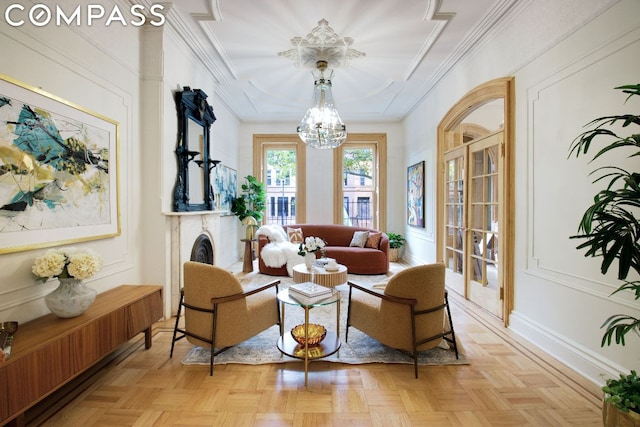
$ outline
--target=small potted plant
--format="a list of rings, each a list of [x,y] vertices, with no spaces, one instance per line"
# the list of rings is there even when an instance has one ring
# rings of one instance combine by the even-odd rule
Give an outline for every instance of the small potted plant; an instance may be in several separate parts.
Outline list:
[[[602,389],[605,394],[603,409],[603,420],[605,427],[622,425],[635,426],[640,425],[640,414],[638,413],[640,406],[640,378],[633,369],[629,375],[622,374],[616,379],[608,379]],[[622,419],[626,420],[626,424],[623,424]]]
[[[389,240],[389,261],[396,262],[399,258],[399,249],[403,247],[405,239],[401,234],[395,233],[387,233]]]
[[[578,234],[570,237],[585,240],[576,249],[585,249],[586,257],[601,257],[601,272],[605,275],[611,266],[617,265],[618,271],[617,278],[622,282],[613,293],[630,292],[634,294],[636,302],[640,297],[640,280],[626,280],[629,273],[633,278],[640,276],[640,218],[638,214],[640,206],[640,176],[639,161],[629,163],[635,167],[628,171],[619,165],[603,166],[591,172],[599,175],[594,182],[604,182],[604,188],[594,196],[593,204],[587,208],[579,224]],[[576,155],[587,154],[592,144],[609,138],[605,145],[599,148],[592,160],[598,159],[611,152],[620,149],[631,158],[640,157],[640,132],[624,137],[615,133],[640,124],[640,115],[627,114],[600,117],[589,123],[593,128],[579,135],[572,143],[570,153]],[[629,374],[622,374],[616,379],[608,379],[604,388],[603,420],[606,427],[619,425],[640,426],[640,380],[634,370]],[[611,345],[613,338],[616,344],[625,346],[625,335],[630,332],[640,333],[640,319],[628,314],[614,314],[604,321],[602,326],[605,330],[600,346]],[[630,97],[640,95],[640,84],[617,87]]]

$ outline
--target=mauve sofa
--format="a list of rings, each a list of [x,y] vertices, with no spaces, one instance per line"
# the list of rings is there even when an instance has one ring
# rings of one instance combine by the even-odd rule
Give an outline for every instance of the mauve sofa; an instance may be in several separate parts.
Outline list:
[[[287,228],[301,228],[305,238],[310,236],[319,237],[327,242],[326,251],[326,256],[335,259],[338,263],[346,266],[349,273],[366,275],[383,274],[389,272],[389,240],[386,234],[382,233],[378,248],[358,247],[349,247],[355,231],[361,231],[380,232],[380,231],[366,228],[332,224],[290,224],[283,226],[286,235]],[[268,236],[258,235],[258,250],[259,272],[264,274],[278,276],[288,276],[286,265],[274,268],[266,266],[259,254],[265,245],[269,243]],[[315,253],[320,257],[320,251]]]

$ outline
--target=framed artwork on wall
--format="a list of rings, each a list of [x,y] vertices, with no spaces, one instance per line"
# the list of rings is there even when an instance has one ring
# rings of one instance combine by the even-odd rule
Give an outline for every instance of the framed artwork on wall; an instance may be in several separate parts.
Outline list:
[[[232,200],[237,197],[237,171],[219,163],[214,170],[214,201],[216,210],[229,211],[230,213]]]
[[[407,223],[412,226],[419,227],[424,227],[424,210],[425,188],[424,182],[425,166],[425,162],[422,161],[408,167],[407,176]]]
[[[0,74],[0,254],[61,245],[116,236],[120,234],[118,172],[119,124],[115,121],[46,92]]]

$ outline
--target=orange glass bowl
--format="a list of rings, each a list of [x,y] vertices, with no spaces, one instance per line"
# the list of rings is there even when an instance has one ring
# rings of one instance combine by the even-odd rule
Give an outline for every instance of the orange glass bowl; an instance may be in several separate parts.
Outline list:
[[[314,346],[320,344],[325,337],[327,332],[326,328],[322,325],[318,324],[308,324],[308,346]],[[291,332],[293,339],[301,345],[305,345],[305,324],[299,324],[292,329]]]

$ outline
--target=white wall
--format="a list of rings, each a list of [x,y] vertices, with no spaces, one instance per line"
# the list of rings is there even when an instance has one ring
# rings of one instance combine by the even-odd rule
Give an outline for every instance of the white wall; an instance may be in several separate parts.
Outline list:
[[[215,96],[215,81],[206,58],[195,54],[190,35],[180,30],[182,18],[171,11],[164,27],[147,29],[144,34],[145,41],[143,55],[151,58],[144,68],[145,96],[149,108],[158,110],[155,118],[151,116],[146,123],[156,127],[145,136],[146,145],[154,160],[148,163],[143,152],[141,162],[146,174],[150,174],[148,199],[142,208],[148,212],[143,226],[145,233],[145,279],[155,281],[160,280],[165,286],[165,315],[171,315],[170,306],[177,307],[176,291],[181,283],[172,283],[181,275],[171,271],[175,266],[171,263],[171,217],[162,214],[172,211],[173,191],[176,180],[177,168],[175,150],[178,139],[178,120],[174,94],[186,87],[204,90],[217,119],[210,128],[210,156],[228,167],[237,168],[238,121]],[[240,259],[240,249],[234,244],[239,241],[237,218],[231,215],[220,218],[221,239],[214,241],[215,264],[225,268]]]
[[[140,243],[136,238],[135,230],[139,227],[141,212],[132,203],[140,198],[139,183],[142,174],[135,161],[140,155],[139,55],[140,49],[138,31],[132,27],[113,27],[109,32],[109,40],[104,33],[98,38],[92,38],[92,29],[47,26],[39,28],[30,25],[12,27],[0,19],[0,44],[2,51],[0,58],[0,73],[46,91],[56,96],[119,122],[120,128],[119,160],[121,233],[118,237],[81,243],[75,246],[91,247],[101,254],[105,261],[103,271],[85,282],[100,292],[124,283],[139,283],[144,275],[139,265]],[[0,255],[0,320],[14,320],[24,322],[49,312],[41,298],[57,286],[56,279],[40,285],[36,283],[30,273],[35,256],[44,253],[44,248]]]
[[[435,190],[436,130],[439,121],[451,106],[467,92],[483,82],[499,77],[514,75],[516,87],[515,154],[515,308],[510,318],[510,328],[576,369],[597,383],[619,371],[637,369],[640,361],[640,343],[631,336],[626,347],[600,348],[601,323],[613,313],[627,313],[639,316],[638,306],[628,297],[608,297],[617,284],[613,277],[602,277],[599,272],[599,260],[587,259],[575,249],[577,242],[568,238],[577,231],[579,219],[597,190],[587,175],[594,165],[587,165],[587,159],[567,159],[569,145],[588,121],[599,116],[627,111],[638,114],[639,101],[623,105],[625,97],[612,89],[618,85],[637,83],[637,71],[640,61],[640,4],[637,0],[610,1],[584,0],[580,1],[540,1],[520,3],[503,25],[479,43],[472,56],[468,57],[437,85],[421,105],[405,122],[407,142],[405,163],[410,164],[423,159],[427,161],[427,224],[424,230],[406,228],[413,262],[431,262],[435,260]],[[629,164],[630,160],[618,158],[614,164]]]
[[[237,168],[238,121],[215,97],[215,80],[211,74],[209,64],[196,54],[176,26],[182,20],[167,4],[167,12],[171,14],[164,26],[140,28],[113,24],[107,28],[99,23],[90,27],[34,26],[10,27],[4,20],[0,20],[0,73],[40,88],[54,95],[117,121],[120,126],[119,176],[121,225],[122,233],[117,237],[76,244],[96,249],[105,259],[105,266],[97,276],[85,282],[100,292],[123,284],[158,284],[170,289],[172,277],[168,263],[170,248],[167,217],[163,213],[171,211],[172,194],[176,173],[175,147],[177,142],[177,116],[173,93],[185,86],[202,89],[208,94],[218,120],[212,125],[212,156],[232,168]],[[35,282],[31,274],[32,261],[45,249],[34,250],[0,255],[0,320],[17,320],[22,323],[49,312],[41,298],[57,286],[57,280],[52,280],[43,285]],[[217,265],[228,266],[239,259],[239,250],[233,245],[226,247],[227,241],[238,242],[238,236],[235,216],[221,218],[222,237]],[[120,0],[100,0],[108,11],[116,4],[125,11],[129,4]],[[165,300],[168,312],[170,292],[165,292]]]
[[[350,132],[385,132],[388,137],[388,231],[401,232],[408,238],[408,254],[413,262],[435,261],[436,125],[450,107],[468,91],[492,78],[514,75],[516,84],[516,188],[515,309],[511,316],[511,328],[597,382],[619,370],[638,368],[640,351],[637,339],[625,347],[599,348],[601,322],[612,313],[625,312],[640,315],[630,297],[608,297],[616,281],[599,276],[597,261],[584,259],[568,236],[577,229],[577,221],[596,189],[589,184],[587,159],[567,160],[567,147],[588,120],[601,115],[637,108],[638,104],[622,106],[623,98],[611,90],[614,86],[637,82],[637,70],[640,63],[640,3],[636,0],[540,0],[517,3],[509,18],[476,45],[473,55],[463,60],[429,92],[424,101],[402,124],[347,124]],[[123,283],[155,283],[168,285],[166,219],[162,214],[170,209],[175,173],[176,115],[172,92],[186,86],[205,90],[219,120],[212,126],[212,156],[238,171],[238,179],[252,172],[252,134],[257,133],[293,133],[296,124],[242,124],[215,98],[215,82],[202,59],[193,54],[180,31],[171,25],[156,29],[142,30],[129,26],[77,28],[24,26],[16,29],[0,21],[0,72],[120,122],[120,205],[122,234],[118,237],[77,244],[94,248],[105,257],[105,268],[88,284],[101,292]],[[33,261],[42,249],[0,255],[0,319],[23,322],[48,312],[41,298],[55,287],[55,281],[42,285],[34,283],[30,272]],[[332,167],[331,152],[307,152],[308,222],[332,222],[331,191],[325,184]],[[406,167],[422,160],[426,161],[426,227],[422,229],[405,226]],[[221,221],[232,250],[225,251],[221,266],[239,259],[238,220],[231,215]]]
[[[596,381],[603,381],[599,376],[603,372],[608,376],[621,369],[637,369],[640,363],[640,343],[630,335],[627,347],[600,348],[601,324],[610,315],[622,312],[639,316],[638,303],[632,304],[630,298],[608,296],[619,284],[612,273],[604,278],[599,271],[600,259],[589,259],[575,249],[579,241],[567,239],[577,231],[578,221],[602,184],[592,185],[588,174],[595,165],[588,165],[588,158],[567,159],[569,142],[585,129],[584,125],[596,117],[627,112],[639,113],[640,101],[624,104],[626,96],[613,88],[624,84],[637,83],[637,69],[640,64],[640,4],[636,1],[623,1],[516,73],[517,96],[521,98],[517,108],[516,139],[523,149],[517,151],[516,168],[528,172],[528,181],[521,180],[517,185],[516,211],[520,218],[527,212],[527,219],[518,222],[516,243],[516,297],[512,328],[572,364]],[[628,165],[639,160],[623,159],[620,155],[608,158],[607,164]]]
[[[406,221],[403,212],[394,207],[404,205],[404,195],[406,191],[406,169],[402,167],[404,152],[404,131],[401,123],[378,123],[374,124],[354,123],[346,123],[348,132],[359,133],[385,133],[387,137],[387,223],[382,228],[388,231],[394,231],[400,229]],[[307,196],[306,223],[333,223],[333,150],[319,150],[308,148],[306,152],[306,186]],[[254,134],[295,134],[296,123],[283,124],[245,123],[240,126],[239,165],[238,177],[240,178],[253,173],[252,143]]]

